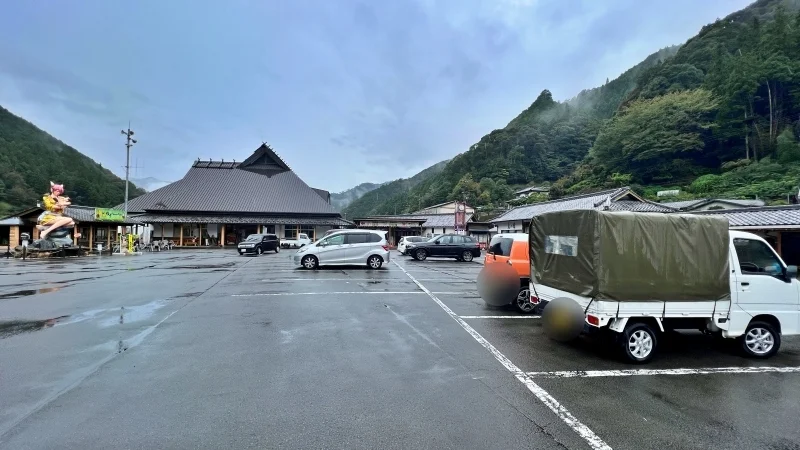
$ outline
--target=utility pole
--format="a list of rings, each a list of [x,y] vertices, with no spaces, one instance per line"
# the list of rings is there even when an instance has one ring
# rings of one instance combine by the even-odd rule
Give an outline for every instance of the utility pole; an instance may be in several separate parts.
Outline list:
[[[137,143],[137,140],[131,138],[135,133],[130,129],[130,121],[127,131],[122,129],[121,133],[126,136],[126,161],[125,170],[126,168],[125,177],[125,190],[124,213],[127,219],[128,207],[129,185],[130,154],[130,149],[133,145]]]

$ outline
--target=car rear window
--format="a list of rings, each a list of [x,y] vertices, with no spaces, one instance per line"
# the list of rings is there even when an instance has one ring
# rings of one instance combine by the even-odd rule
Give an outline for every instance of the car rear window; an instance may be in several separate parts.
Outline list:
[[[377,234],[372,233],[370,234],[369,235],[369,242],[372,243],[377,243],[382,241],[382,237]]]
[[[489,245],[487,252],[499,256],[510,256],[513,240],[514,239],[510,238],[499,236],[494,236]]]

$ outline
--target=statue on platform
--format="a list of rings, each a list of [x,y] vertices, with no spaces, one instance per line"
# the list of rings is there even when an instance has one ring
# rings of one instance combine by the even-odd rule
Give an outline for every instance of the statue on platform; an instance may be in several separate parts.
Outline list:
[[[75,224],[73,219],[63,215],[64,211],[71,203],[69,197],[63,196],[64,192],[64,186],[60,184],[56,184],[51,181],[50,193],[43,196],[43,203],[42,205],[45,210],[39,217],[37,227],[41,231],[40,240],[36,242],[34,246],[43,249],[53,247],[67,246],[72,245],[73,240],[69,237],[70,229],[74,228]],[[74,237],[79,238],[80,234],[76,232]],[[46,245],[45,241],[50,241]]]

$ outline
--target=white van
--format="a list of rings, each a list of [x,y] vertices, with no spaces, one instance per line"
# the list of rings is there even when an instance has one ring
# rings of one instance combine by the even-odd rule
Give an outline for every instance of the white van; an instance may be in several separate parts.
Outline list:
[[[314,269],[322,265],[366,265],[372,269],[378,269],[390,261],[390,254],[385,231],[349,229],[332,233],[315,243],[301,248],[293,257],[294,263],[306,269]]]

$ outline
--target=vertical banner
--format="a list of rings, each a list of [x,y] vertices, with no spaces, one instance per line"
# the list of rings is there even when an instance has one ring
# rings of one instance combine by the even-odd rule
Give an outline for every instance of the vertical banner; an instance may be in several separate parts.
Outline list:
[[[462,202],[456,202],[455,215],[455,224],[454,228],[456,232],[461,232],[465,231],[466,227],[466,205]]]
[[[128,245],[128,251],[129,253],[133,253],[134,251],[134,238],[133,234],[129,234],[127,235]]]

